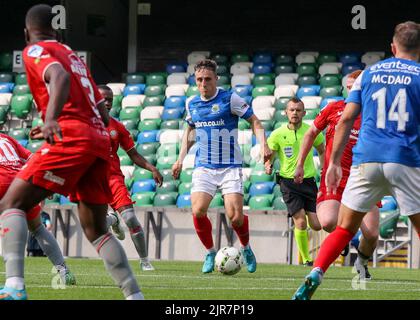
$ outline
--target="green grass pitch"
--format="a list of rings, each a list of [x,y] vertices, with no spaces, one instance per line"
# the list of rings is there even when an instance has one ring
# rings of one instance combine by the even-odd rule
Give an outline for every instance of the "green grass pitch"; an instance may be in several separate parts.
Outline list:
[[[150,272],[142,272],[137,261],[131,260],[130,263],[147,300],[175,300],[179,299],[192,300],[289,300],[311,268],[300,266],[292,266],[277,264],[259,264],[256,273],[250,275],[244,267],[238,274],[231,276],[225,276],[216,272],[209,274],[201,274],[202,262],[170,261],[153,261],[156,271]],[[121,291],[114,285],[113,281],[107,273],[101,260],[91,259],[67,259],[67,263],[77,278],[77,285],[63,289],[52,289],[53,276],[52,266],[46,258],[25,258],[25,274],[27,290],[29,299],[42,300],[123,299]],[[354,282],[352,287],[352,280],[355,276],[351,267],[331,267],[326,275],[324,281],[313,296],[313,300],[365,299],[370,300],[391,299],[418,299],[420,288],[420,271],[396,268],[371,268],[371,273],[374,279],[366,284],[365,289],[354,290],[353,286],[361,288],[360,284]],[[4,264],[0,264],[0,284],[5,282]]]

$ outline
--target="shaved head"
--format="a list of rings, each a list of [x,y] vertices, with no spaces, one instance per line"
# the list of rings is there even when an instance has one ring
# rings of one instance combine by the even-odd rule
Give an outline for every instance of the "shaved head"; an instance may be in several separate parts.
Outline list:
[[[27,12],[25,20],[26,28],[31,29],[37,29],[43,31],[52,31],[52,22],[54,15],[52,12],[52,7],[48,5],[44,4],[40,4],[32,7]]]

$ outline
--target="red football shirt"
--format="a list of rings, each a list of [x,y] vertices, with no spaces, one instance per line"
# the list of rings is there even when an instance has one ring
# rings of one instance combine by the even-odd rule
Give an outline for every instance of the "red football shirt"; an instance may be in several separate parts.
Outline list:
[[[327,170],[331,153],[332,152],[335,129],[340,119],[346,104],[344,100],[330,103],[318,114],[314,121],[314,124],[317,129],[321,131],[327,128],[326,135],[326,141],[325,164],[323,170],[323,174],[325,174]],[[343,177],[349,175],[353,155],[352,150],[357,141],[359,133],[361,121],[360,114],[356,119],[342,157],[341,161],[341,165],[343,172]]]
[[[120,145],[126,152],[127,152],[136,146],[128,130],[124,126],[123,124],[111,117],[110,118],[110,122],[107,128],[111,139],[111,147],[112,151],[111,156],[111,175],[116,174],[122,174],[120,167],[120,161],[117,152]]]
[[[0,133],[0,185],[9,185],[13,179],[31,155],[31,152],[26,149],[19,144],[16,140],[12,138],[7,135]]]
[[[45,73],[49,67],[54,64],[59,64],[70,74],[70,90],[68,98],[62,110],[58,119],[63,135],[63,146],[90,153],[105,159],[109,159],[109,136],[96,107],[103,99],[96,86],[88,69],[76,54],[69,47],[54,40],[48,40],[29,45],[23,50],[23,58],[27,75],[27,80],[35,101],[38,111],[41,115],[42,119],[45,120],[45,115],[49,99],[49,86],[44,80]]]

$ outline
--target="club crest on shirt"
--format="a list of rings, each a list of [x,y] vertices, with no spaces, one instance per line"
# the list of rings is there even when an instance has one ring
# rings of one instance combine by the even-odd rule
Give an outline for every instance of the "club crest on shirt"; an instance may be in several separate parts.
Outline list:
[[[215,113],[219,112],[220,108],[221,107],[217,104],[213,104],[215,105],[212,105],[211,109],[212,111],[212,113]]]
[[[111,138],[114,139],[116,138],[118,133],[117,132],[116,130],[111,130],[110,133]]]
[[[41,55],[43,51],[43,47],[42,47],[38,45],[33,45],[28,49],[27,54],[30,57],[37,58],[41,57]]]
[[[288,159],[289,158],[292,157],[293,153],[293,148],[291,146],[287,146],[285,147],[284,148],[284,153]]]

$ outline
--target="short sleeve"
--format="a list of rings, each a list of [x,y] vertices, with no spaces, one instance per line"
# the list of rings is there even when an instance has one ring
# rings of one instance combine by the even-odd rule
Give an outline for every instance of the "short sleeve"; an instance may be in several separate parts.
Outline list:
[[[313,146],[317,147],[323,143],[324,141],[324,136],[322,132],[320,132],[317,136],[313,144]]]
[[[278,142],[280,140],[278,139],[279,131],[275,130],[274,130],[270,135],[267,140],[267,143],[270,149],[273,150],[279,150],[280,148],[280,146]]]
[[[23,60],[26,68],[30,70],[32,75],[35,75],[44,81],[45,81],[44,77],[47,70],[51,65],[56,64],[61,64],[57,59],[50,54],[46,48],[39,44],[34,44],[24,49],[23,55]]]
[[[334,102],[333,102],[331,103],[330,103],[322,110],[320,112],[316,117],[313,123],[316,128],[321,131],[323,131],[328,126],[329,122],[328,118],[329,118],[331,111],[332,110],[334,106]]]
[[[136,146],[129,132],[120,122],[118,128],[119,139],[119,143],[122,148],[127,152]]]
[[[361,104],[361,95],[362,83],[362,79],[364,72],[364,70],[358,77],[355,81],[349,94],[349,95],[346,100],[346,103],[354,103]]]
[[[192,122],[192,117],[190,111],[190,104],[191,103],[187,102],[186,107],[186,113],[185,120],[190,127],[195,128],[195,125],[193,121]]]
[[[240,117],[244,119],[248,119],[254,114],[251,106],[249,106],[245,100],[235,93],[232,93],[230,102],[231,112],[231,113]]]

